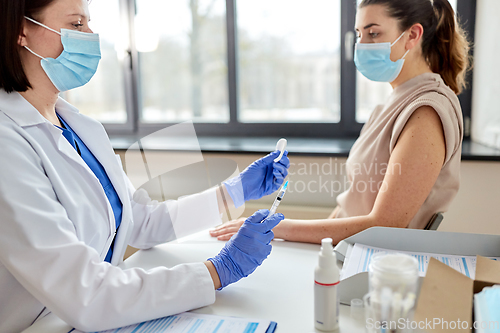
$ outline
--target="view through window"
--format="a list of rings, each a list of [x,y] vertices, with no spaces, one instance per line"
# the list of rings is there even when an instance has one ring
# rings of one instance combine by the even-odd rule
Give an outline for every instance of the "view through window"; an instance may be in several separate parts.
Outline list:
[[[123,72],[118,56],[119,48],[118,41],[124,37],[124,30],[120,23],[119,0],[107,0],[105,1],[93,1],[89,6],[91,14],[90,28],[96,33],[100,34],[101,54],[102,57],[97,72],[89,83],[79,88],[68,91],[62,94],[62,97],[72,104],[76,106],[82,113],[92,117],[104,123],[127,123],[127,115],[124,95],[125,91]]]
[[[83,112],[106,124],[108,130],[122,133],[192,120],[203,135],[265,135],[271,128],[280,133],[297,133],[295,124],[303,124],[298,135],[321,137],[355,135],[377,105],[385,103],[392,90],[389,84],[369,81],[356,71],[351,60],[341,58],[341,47],[354,28],[355,2],[336,0],[190,0],[110,0],[92,2],[90,6],[92,20],[90,27],[101,36],[102,59],[96,74],[89,84],[61,95]],[[473,11],[461,14],[463,22],[472,22],[467,29],[475,23]],[[138,54],[139,58],[130,63],[127,54],[129,43],[132,57]],[[449,0],[456,10],[458,0]],[[469,8],[465,1],[460,8]],[[470,113],[470,101],[465,100],[468,108]]]
[[[340,117],[340,0],[311,0],[307,1],[297,0],[237,0],[238,42],[238,62],[240,121],[245,122],[338,122]]]
[[[140,91],[142,103],[141,120],[146,123],[163,122],[178,122],[190,120],[197,122],[227,122],[229,118],[227,73],[226,20],[226,4],[224,0],[164,0],[160,1],[136,0],[137,12],[135,19],[136,47],[140,54]]]

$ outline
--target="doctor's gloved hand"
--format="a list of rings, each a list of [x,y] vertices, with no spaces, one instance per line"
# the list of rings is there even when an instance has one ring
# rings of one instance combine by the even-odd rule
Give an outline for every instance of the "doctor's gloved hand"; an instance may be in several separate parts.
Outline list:
[[[272,229],[284,219],[284,215],[279,213],[268,217],[269,210],[259,210],[246,220],[236,234],[234,234],[217,256],[209,259],[214,265],[219,276],[221,287],[219,290],[249,275],[266,259],[271,252],[272,247],[270,244],[274,237]]]
[[[277,163],[273,161],[280,155],[280,151],[277,150],[254,162],[243,171],[236,177],[224,182],[226,189],[234,203],[235,207],[240,207],[246,201],[259,199],[274,192],[279,189],[287,175],[290,162],[287,156],[288,151],[285,151],[282,157]]]

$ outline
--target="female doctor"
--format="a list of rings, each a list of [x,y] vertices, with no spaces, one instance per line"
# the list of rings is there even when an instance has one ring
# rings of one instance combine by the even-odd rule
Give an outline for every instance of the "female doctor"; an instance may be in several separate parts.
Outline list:
[[[280,152],[275,152],[253,163],[237,177],[226,182],[223,186],[167,203],[152,204],[144,193],[133,189],[114,154],[107,136],[101,124],[83,115],[57,95],[61,92],[86,84],[95,72],[100,58],[99,37],[88,28],[89,14],[86,0],[0,0],[0,325],[0,333],[19,332],[51,311],[69,324],[83,331],[106,330],[205,306],[214,302],[215,291],[248,275],[271,253],[272,228],[284,218],[281,214],[269,216],[266,210],[256,212],[218,255],[203,263],[185,264],[170,269],[159,267],[150,270],[136,269],[123,270],[115,266],[121,262],[127,245],[146,249],[175,237],[175,225],[189,219],[194,209],[215,225],[220,223],[221,197],[229,204],[238,206],[247,200],[259,198],[276,191],[286,177],[289,161],[286,155],[277,163],[273,162]]]

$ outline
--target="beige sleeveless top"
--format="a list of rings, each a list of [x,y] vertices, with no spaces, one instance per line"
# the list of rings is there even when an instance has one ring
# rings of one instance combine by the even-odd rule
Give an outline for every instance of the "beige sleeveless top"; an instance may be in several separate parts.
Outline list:
[[[346,163],[347,176],[351,187],[337,197],[337,202],[340,207],[337,217],[347,217],[367,215],[371,212],[388,166],[389,159],[399,137],[408,120],[414,111],[422,106],[430,106],[436,111],[441,120],[444,132],[446,151],[445,162],[435,183],[424,203],[409,224],[409,228],[424,228],[434,213],[446,211],[459,189],[460,174],[461,149],[463,133],[463,122],[460,104],[456,95],[443,81],[439,74],[427,73],[418,76],[395,88],[386,104],[377,106],[368,121],[364,126],[358,139],[353,146]],[[392,172],[400,172],[399,169]]]

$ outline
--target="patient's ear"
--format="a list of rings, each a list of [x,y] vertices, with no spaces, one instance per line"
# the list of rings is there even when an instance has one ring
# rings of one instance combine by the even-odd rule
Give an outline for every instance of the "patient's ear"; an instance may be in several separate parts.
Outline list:
[[[409,30],[409,38],[406,44],[406,48],[409,50],[414,48],[420,41],[422,39],[424,30],[422,25],[419,23],[415,23]]]

